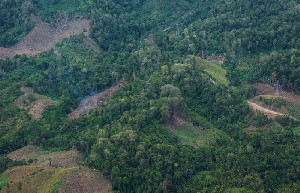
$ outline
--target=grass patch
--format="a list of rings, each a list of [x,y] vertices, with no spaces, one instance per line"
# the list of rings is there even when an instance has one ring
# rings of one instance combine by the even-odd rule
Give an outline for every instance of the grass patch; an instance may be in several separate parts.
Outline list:
[[[217,139],[221,137],[219,136],[227,136],[222,131],[215,129],[201,129],[200,127],[196,127],[191,125],[185,125],[174,129],[176,130],[176,134],[179,138],[183,144],[190,145],[196,147],[205,146],[213,144],[216,140]]]
[[[229,85],[229,82],[226,77],[226,70],[222,68],[219,64],[214,63],[205,61],[206,60],[201,60],[200,65],[203,67],[205,71],[214,77],[218,83],[223,84],[227,86]]]
[[[10,175],[8,174],[4,175],[1,175],[0,178],[0,189],[1,189],[6,186],[7,186],[9,178]]]
[[[196,62],[196,63],[202,67],[204,71],[211,75],[219,84],[222,84],[227,86],[229,85],[229,81],[227,80],[226,75],[227,71],[220,66],[222,65],[215,63],[211,62],[207,62],[207,61],[200,58],[201,57],[190,56],[184,61],[187,63],[188,63],[192,64]]]
[[[67,168],[59,168],[54,170],[51,176],[42,186],[38,188],[37,192],[40,193],[47,193],[56,192],[62,184],[63,180],[63,179],[65,175],[69,169]]]
[[[14,193],[23,192],[49,193],[56,192],[57,192],[63,182],[63,180],[68,170],[73,169],[75,168],[56,168],[52,169],[38,170],[38,171],[28,175],[26,172],[26,167],[24,171],[20,170],[22,172],[23,177],[14,180],[10,179],[9,180],[9,181],[13,181],[9,184],[9,188],[8,186],[4,187],[2,191],[5,192],[16,192]]]

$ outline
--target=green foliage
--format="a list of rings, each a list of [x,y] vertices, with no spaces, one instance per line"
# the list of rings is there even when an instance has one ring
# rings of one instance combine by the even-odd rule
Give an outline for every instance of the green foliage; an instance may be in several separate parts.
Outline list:
[[[279,98],[272,98],[268,99],[260,97],[259,100],[263,102],[266,105],[273,106],[277,108],[281,108],[282,106],[286,106],[287,104],[287,103],[284,99],[277,97]]]
[[[4,0],[0,2],[0,47],[7,47],[11,46],[15,44],[27,34],[33,27],[32,23],[30,21],[29,14],[33,11],[34,7],[31,1],[27,1],[21,0],[23,1],[15,0]]]
[[[0,190],[4,187],[8,185],[8,182],[10,174],[5,174],[7,175],[0,175]]]
[[[193,63],[193,60],[195,60],[195,63],[199,65],[217,81],[217,83],[222,84],[226,86],[230,85],[229,84],[229,82],[226,77],[226,70],[223,69],[220,64],[215,63],[211,62],[208,62],[202,59],[197,57],[198,58],[193,58],[192,56],[188,56],[190,57],[185,61],[188,63]]]
[[[266,115],[262,113],[256,112],[252,118],[252,124],[256,127],[261,127],[266,125],[272,122],[271,121],[271,120],[268,119]]]
[[[277,116],[275,120],[281,125],[284,126],[294,126],[300,123],[299,122],[299,121],[294,120],[296,119],[291,118],[288,116]]]
[[[219,130],[211,128],[209,129],[204,129],[202,128],[189,125],[184,125],[175,129],[175,133],[179,138],[183,144],[191,145],[192,146],[196,148],[199,147],[208,146],[216,143],[216,140],[220,138],[221,135],[224,139],[229,137],[223,132]]]
[[[43,17],[44,20],[48,22],[52,22],[56,21],[60,14],[61,14],[65,13],[71,17],[77,15],[84,14],[87,10],[91,9],[95,5],[94,1],[90,0],[71,0],[73,1],[67,0],[32,0],[33,4],[36,6],[37,10],[37,14]]]

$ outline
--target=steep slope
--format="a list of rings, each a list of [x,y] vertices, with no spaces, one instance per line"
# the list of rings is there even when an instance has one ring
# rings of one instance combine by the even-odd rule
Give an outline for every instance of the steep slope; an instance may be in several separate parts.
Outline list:
[[[65,38],[67,38],[73,35],[78,35],[84,32],[84,29],[87,33],[90,27],[89,24],[90,21],[85,19],[73,19],[69,21],[68,19],[64,19],[59,23],[52,27],[48,24],[42,21],[41,19],[34,15],[32,15],[31,18],[36,24],[36,25],[28,35],[26,36],[15,45],[11,47],[7,48],[0,48],[0,58],[4,59],[7,57],[11,58],[16,55],[20,55],[24,54],[28,56],[33,56],[38,54],[44,51],[50,50],[56,43],[61,42]]]
[[[0,192],[22,192],[26,193],[35,192],[54,192],[67,193],[80,192],[84,193],[97,192],[101,193],[112,192],[110,182],[101,174],[84,167],[79,166],[82,158],[82,154],[76,150],[53,152],[45,151],[38,147],[30,145],[22,148],[9,154],[8,157],[15,161],[25,160],[27,161],[31,160],[32,164],[29,166],[19,166],[13,167],[4,172],[0,177],[1,186]]]

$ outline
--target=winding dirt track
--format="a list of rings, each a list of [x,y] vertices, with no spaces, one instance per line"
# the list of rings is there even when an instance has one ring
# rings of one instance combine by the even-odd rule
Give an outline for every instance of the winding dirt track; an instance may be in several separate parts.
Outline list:
[[[270,110],[263,107],[255,103],[248,101],[247,101],[249,105],[249,106],[253,108],[253,110],[256,110],[260,112],[264,113],[270,118],[274,118],[279,115],[284,115],[284,114]]]
[[[49,24],[44,22],[38,17],[34,15],[31,15],[31,19],[35,24],[34,29],[26,36],[15,45],[9,48],[0,47],[0,58],[4,59],[7,57],[12,58],[17,55],[22,55],[24,54],[28,56],[33,56],[38,54],[44,51],[50,50],[55,44],[61,42],[65,38],[67,38],[73,35],[78,35],[82,33],[85,28],[87,32],[89,32],[90,26],[90,21],[85,19],[74,19],[70,20],[64,19],[58,23],[54,26],[50,26]]]

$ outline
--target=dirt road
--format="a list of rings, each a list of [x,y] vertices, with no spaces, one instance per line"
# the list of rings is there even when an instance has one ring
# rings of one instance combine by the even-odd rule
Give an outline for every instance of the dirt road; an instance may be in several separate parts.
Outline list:
[[[284,115],[284,114],[270,110],[263,107],[253,102],[247,101],[250,107],[252,107],[253,110],[256,110],[265,114],[269,117],[267,118],[274,118],[279,115]]]

